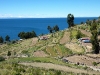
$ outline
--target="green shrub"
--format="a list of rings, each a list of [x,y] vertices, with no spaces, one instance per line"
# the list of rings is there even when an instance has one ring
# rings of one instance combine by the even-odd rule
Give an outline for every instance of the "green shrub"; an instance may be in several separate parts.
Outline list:
[[[83,37],[87,36],[85,35],[79,30],[77,32],[76,39],[78,39],[82,37]]]
[[[84,68],[86,71],[88,67],[86,66]]]
[[[78,30],[77,32],[76,39],[78,39],[82,37],[82,33]]]
[[[0,61],[4,61],[6,59],[4,57],[0,57]]]
[[[92,63],[94,64],[92,65],[97,66],[97,63],[95,62]]]

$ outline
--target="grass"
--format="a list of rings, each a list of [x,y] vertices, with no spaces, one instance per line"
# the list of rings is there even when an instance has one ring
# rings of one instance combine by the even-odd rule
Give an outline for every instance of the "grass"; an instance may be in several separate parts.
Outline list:
[[[67,48],[65,48],[65,46],[58,44],[54,46],[57,51],[61,57],[63,56],[67,56],[73,54],[71,50]]]
[[[65,48],[65,46],[58,44],[57,44],[53,46],[48,46],[46,49],[47,53],[51,56],[53,57],[57,57],[60,56],[60,57],[69,55],[73,54],[71,50],[67,48]]]
[[[60,59],[47,57],[29,57],[25,58],[21,58],[15,59],[10,59],[6,61],[1,62],[0,64],[5,63],[9,63],[9,64],[21,62],[31,62],[29,63],[33,62],[37,62],[46,63],[51,63],[55,64],[62,65],[70,67],[75,68],[85,69],[85,67],[74,64],[66,63],[64,62]]]
[[[51,46],[47,46],[46,49],[47,52],[50,56],[55,57],[57,56],[56,51],[53,50],[55,49]]]
[[[74,53],[69,49],[67,48],[64,47],[66,46],[60,45],[60,47],[62,51],[63,54],[66,55],[70,55]]]
[[[0,75],[76,75],[76,73],[70,72],[66,72],[52,69],[48,69],[40,68],[36,67],[38,68],[30,66],[26,66],[19,64],[15,63],[9,64],[11,63],[0,63],[1,67],[0,65]],[[82,74],[77,74],[80,75]]]
[[[61,48],[60,49],[59,45],[56,45],[54,48],[56,49],[59,56],[63,56],[63,54]]]
[[[74,29],[70,32],[72,32],[72,38],[76,38],[77,32],[78,31]]]

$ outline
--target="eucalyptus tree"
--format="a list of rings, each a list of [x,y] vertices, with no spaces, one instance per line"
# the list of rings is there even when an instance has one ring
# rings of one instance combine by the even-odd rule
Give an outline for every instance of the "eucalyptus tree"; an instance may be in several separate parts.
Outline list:
[[[71,27],[74,26],[74,15],[73,14],[69,14],[68,13],[67,18],[68,27],[70,31],[70,42],[72,40],[72,36]]]
[[[69,28],[73,26],[74,26],[74,15],[72,14],[68,14],[67,17],[67,22],[69,26],[67,27]]]

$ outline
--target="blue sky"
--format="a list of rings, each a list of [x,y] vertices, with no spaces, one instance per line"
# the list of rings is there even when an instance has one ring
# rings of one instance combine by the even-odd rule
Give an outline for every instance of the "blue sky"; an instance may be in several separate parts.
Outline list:
[[[100,16],[100,0],[0,0],[0,18],[11,17],[18,17],[20,18],[24,17],[37,18],[42,17],[40,18],[51,17],[66,17],[67,15],[67,14],[71,13],[76,17],[96,17]]]

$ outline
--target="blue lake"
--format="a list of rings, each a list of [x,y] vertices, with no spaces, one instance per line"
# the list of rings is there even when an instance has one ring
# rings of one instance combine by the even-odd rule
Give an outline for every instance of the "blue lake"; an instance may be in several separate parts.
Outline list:
[[[65,18],[11,18],[9,19],[0,19],[0,36],[4,37],[3,38],[7,35],[9,35],[11,40],[20,39],[18,37],[18,33],[22,31],[26,31],[25,32],[34,30],[36,33],[38,35],[42,33],[45,34],[49,33],[47,29],[47,26],[50,25],[52,27],[56,25],[58,25],[61,31],[62,30],[66,28],[68,28],[67,19]],[[88,18],[90,20],[97,19],[97,17],[77,17],[74,19],[74,23],[76,24],[80,24],[82,22],[86,22]]]

